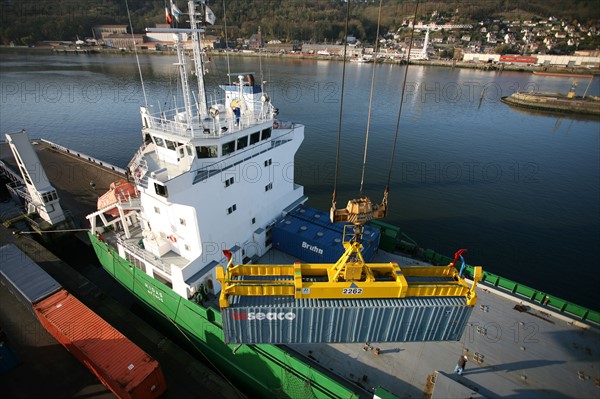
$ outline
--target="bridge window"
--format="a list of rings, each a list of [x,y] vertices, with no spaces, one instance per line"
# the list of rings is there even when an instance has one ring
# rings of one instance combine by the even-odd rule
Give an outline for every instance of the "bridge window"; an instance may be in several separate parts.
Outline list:
[[[256,133],[251,134],[250,139],[250,145],[252,145],[260,141],[260,132],[256,132]]]
[[[156,194],[160,195],[164,197],[167,197],[167,187],[161,184],[155,183],[154,182],[155,190]]]
[[[245,136],[243,137],[238,138],[237,143],[237,150],[240,150],[248,146],[248,138],[249,137]]]
[[[231,141],[222,145],[222,156],[228,155],[229,154],[235,151],[235,141]]]
[[[271,136],[272,128],[269,127],[269,128],[262,130],[262,140],[266,140],[270,138]]]
[[[169,150],[176,150],[177,144],[174,142],[170,140],[164,140],[166,141],[166,145]]]
[[[154,141],[157,146],[163,147],[165,146],[164,141],[161,137],[155,137],[153,136]]]
[[[215,144],[214,146],[197,146],[196,149],[196,153],[198,158],[213,158],[218,157],[218,148]]]

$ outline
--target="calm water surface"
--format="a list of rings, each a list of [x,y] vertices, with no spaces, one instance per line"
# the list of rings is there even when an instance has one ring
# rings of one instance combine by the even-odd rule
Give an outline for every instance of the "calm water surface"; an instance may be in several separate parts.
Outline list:
[[[519,90],[568,91],[573,81],[567,79],[535,76],[528,73],[482,71],[411,66],[408,73],[407,86],[391,183],[389,222],[398,225],[420,245],[450,255],[459,248],[468,248],[467,262],[482,265],[488,270],[583,305],[598,309],[600,218],[600,120],[524,112],[500,103],[499,98]],[[139,108],[144,101],[134,57],[124,56],[90,56],[4,53],[0,62],[0,129],[2,133],[26,129],[32,137],[42,137],[124,167],[141,142]],[[330,207],[338,127],[342,64],[324,61],[245,58],[232,58],[231,71],[254,71],[265,80],[273,102],[280,108],[280,118],[306,124],[306,139],[296,158],[296,181],[305,186],[310,205],[325,209]],[[378,64],[369,131],[370,136],[364,192],[379,202],[386,182],[396,124],[404,67]],[[338,182],[338,207],[359,193],[365,134],[367,127],[372,64],[346,65],[340,176]],[[171,57],[143,55],[140,59],[148,101],[155,109],[181,104]],[[214,93],[225,78],[226,58],[216,57],[208,66],[208,95]],[[600,95],[599,79],[595,80],[587,93]],[[578,95],[586,89],[587,81],[579,78]]]

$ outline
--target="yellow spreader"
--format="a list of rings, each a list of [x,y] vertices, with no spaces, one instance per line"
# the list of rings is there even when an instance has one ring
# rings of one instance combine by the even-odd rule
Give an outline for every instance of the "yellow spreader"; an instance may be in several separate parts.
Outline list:
[[[473,306],[477,300],[475,288],[482,275],[482,269],[479,265],[474,268],[473,284],[469,285],[459,274],[454,265],[442,266],[407,266],[400,268],[396,262],[366,264],[361,253],[362,246],[360,242],[366,217],[351,211],[346,213],[347,218],[354,218],[358,223],[344,226],[343,244],[346,250],[335,264],[295,263],[291,265],[229,265],[226,270],[221,265],[216,268],[216,279],[221,283],[220,306],[224,308],[229,306],[228,296],[293,296],[297,298],[334,299],[401,298],[414,297],[465,297],[467,306]],[[373,207],[368,199],[362,198],[359,206],[367,212],[373,212]],[[344,211],[360,208],[353,200]],[[346,216],[338,217],[336,221]]]

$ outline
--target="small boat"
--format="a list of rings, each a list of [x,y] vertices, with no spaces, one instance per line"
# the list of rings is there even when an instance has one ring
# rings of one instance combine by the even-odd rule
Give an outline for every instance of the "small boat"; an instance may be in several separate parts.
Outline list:
[[[373,62],[373,58],[372,57],[362,56],[363,57],[358,57],[350,59],[351,62],[358,63],[369,63]]]

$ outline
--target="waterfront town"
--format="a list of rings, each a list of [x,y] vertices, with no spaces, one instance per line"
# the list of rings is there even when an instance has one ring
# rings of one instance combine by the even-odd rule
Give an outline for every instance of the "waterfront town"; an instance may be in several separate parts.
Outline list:
[[[410,61],[447,61],[477,63],[550,67],[583,67],[589,69],[600,68],[600,30],[597,26],[551,17],[542,19],[514,20],[486,19],[474,24],[461,24],[450,21],[441,24],[435,11],[427,21],[419,20],[413,25],[413,20],[404,20],[399,28],[380,35],[377,45],[361,41],[350,33],[346,39],[346,57],[352,61],[365,62],[379,61],[406,62],[410,48]],[[264,36],[259,26],[257,32],[249,37],[225,40],[223,36],[209,26],[208,33],[202,40],[202,48],[208,52],[232,52],[244,54],[266,53],[282,56],[311,57],[331,59],[342,59],[344,52],[343,40],[318,43],[282,40]],[[36,43],[36,47],[48,48],[54,51],[79,52],[114,51],[128,52],[133,50],[154,52],[173,51],[174,43],[172,34],[152,32],[142,33],[131,33],[127,25],[98,25],[93,28],[90,37],[73,41],[45,41]],[[156,28],[167,28],[170,24],[156,24]],[[416,34],[410,46],[410,39],[413,28]],[[579,49],[582,43],[586,44],[584,49]]]

